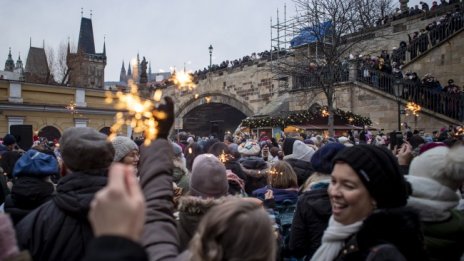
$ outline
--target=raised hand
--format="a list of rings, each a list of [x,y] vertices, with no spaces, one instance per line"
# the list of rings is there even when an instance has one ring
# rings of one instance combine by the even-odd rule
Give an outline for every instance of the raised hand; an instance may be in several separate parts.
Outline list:
[[[89,214],[89,219],[96,236],[112,235],[128,238],[134,241],[139,241],[140,239],[145,220],[145,200],[135,175],[133,166],[126,165],[118,163],[114,163],[110,168],[109,173],[108,183],[106,187],[97,192],[94,199],[91,204],[91,208]]]

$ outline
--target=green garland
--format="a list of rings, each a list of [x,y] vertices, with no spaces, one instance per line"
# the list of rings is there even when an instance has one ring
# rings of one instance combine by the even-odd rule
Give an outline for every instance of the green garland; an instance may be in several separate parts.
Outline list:
[[[295,112],[285,117],[281,116],[272,117],[254,118],[247,118],[241,121],[242,126],[251,128],[270,127],[279,127],[284,128],[289,125],[301,124],[305,124],[317,119],[323,118],[323,111],[327,111],[327,107],[322,107],[317,110],[318,111],[312,112],[308,110],[301,112]],[[350,124],[357,126],[370,126],[372,123],[368,117],[364,117],[353,113],[348,111],[344,111],[340,109],[335,109],[334,115],[338,116],[343,120]]]

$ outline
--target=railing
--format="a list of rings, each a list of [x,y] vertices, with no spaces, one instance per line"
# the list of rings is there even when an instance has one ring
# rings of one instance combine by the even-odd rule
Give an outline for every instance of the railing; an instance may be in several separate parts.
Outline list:
[[[398,78],[393,75],[370,69],[364,68],[359,68],[357,75],[357,81],[367,84],[379,90],[383,91],[403,100],[414,102],[422,107],[444,115],[455,120],[464,121],[464,93],[451,94],[435,89],[431,89],[424,86],[422,84],[419,80],[414,81]],[[400,84],[401,88],[397,88],[396,84]]]
[[[411,41],[407,46],[396,49],[392,54],[392,60],[396,62],[409,62],[419,56],[426,52],[446,39],[464,27],[464,14],[461,10],[461,12],[452,14],[447,21],[435,26],[435,28],[431,30],[426,33],[420,35],[415,39],[411,40]],[[406,52],[408,52],[410,56],[406,56]]]

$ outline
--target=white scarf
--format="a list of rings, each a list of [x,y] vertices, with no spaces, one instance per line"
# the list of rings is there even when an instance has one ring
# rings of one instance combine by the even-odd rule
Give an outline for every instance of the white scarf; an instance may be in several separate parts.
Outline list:
[[[344,225],[334,220],[333,215],[329,218],[329,224],[323,235],[322,239],[322,243],[310,261],[331,261],[335,259],[344,246],[345,239],[359,231],[359,230],[362,225],[363,221],[359,221],[349,225]]]
[[[461,197],[459,193],[449,188],[430,178],[406,175],[406,178],[412,186],[413,194],[409,197],[407,205],[419,211],[421,220],[424,221],[434,222],[446,220],[451,215],[450,211],[458,206]]]

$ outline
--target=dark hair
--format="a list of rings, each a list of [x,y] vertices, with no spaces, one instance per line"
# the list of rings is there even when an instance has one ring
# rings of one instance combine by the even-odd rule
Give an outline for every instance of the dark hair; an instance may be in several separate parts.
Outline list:
[[[217,157],[222,154],[224,153],[227,154],[231,154],[229,147],[224,143],[222,142],[216,142],[210,147],[207,153],[210,153],[216,156]]]
[[[214,207],[209,210],[202,219],[195,235],[190,242],[189,249],[192,254],[191,260],[197,261],[248,260],[262,260],[271,261],[275,260],[276,242],[271,221],[269,217],[262,207],[255,203],[241,199],[234,199]]]
[[[186,165],[187,169],[191,172],[194,159],[199,155],[203,153],[201,147],[197,142],[190,144],[185,148],[184,155],[186,159]]]

